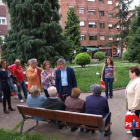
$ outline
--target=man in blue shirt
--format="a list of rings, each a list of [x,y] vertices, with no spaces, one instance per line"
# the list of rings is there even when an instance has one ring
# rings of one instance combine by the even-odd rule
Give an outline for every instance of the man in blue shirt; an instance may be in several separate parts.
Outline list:
[[[60,69],[56,71],[56,87],[59,95],[62,100],[62,101],[66,101],[65,100],[67,96],[71,96],[71,92],[72,88],[77,87],[77,83],[76,79],[75,74],[72,68],[66,66],[66,62],[65,59],[60,59],[57,61],[57,65],[61,66],[60,67]]]

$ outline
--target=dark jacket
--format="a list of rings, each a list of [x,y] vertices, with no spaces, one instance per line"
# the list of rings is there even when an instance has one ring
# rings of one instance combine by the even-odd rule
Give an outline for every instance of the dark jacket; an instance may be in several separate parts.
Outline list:
[[[68,96],[72,95],[71,94],[71,92],[72,88],[77,87],[77,83],[76,79],[75,74],[72,68],[68,67],[66,67],[68,82]],[[61,85],[62,87],[61,78],[61,70],[60,69],[56,71],[56,87],[58,92],[60,96],[62,95],[61,90],[62,92]]]
[[[64,109],[67,111],[76,112],[80,112],[80,113],[84,112],[85,108],[85,104],[84,100],[78,98],[74,98],[69,96],[69,97],[66,98],[65,103],[66,108]]]
[[[46,99],[45,103],[45,107],[46,109],[57,110],[64,110],[65,109],[65,105],[64,104],[61,100],[62,99],[55,97],[57,98],[52,98],[50,97]]]
[[[91,114],[102,115],[103,115],[104,118],[106,114],[109,113],[109,107],[108,102],[106,98],[102,96],[92,95],[91,95],[86,97],[85,106],[86,106],[85,109],[85,113]]]

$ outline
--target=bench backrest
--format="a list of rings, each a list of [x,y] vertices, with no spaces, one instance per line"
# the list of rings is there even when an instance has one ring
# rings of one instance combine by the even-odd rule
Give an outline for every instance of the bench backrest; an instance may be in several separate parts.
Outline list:
[[[65,111],[56,110],[52,110],[40,108],[33,108],[22,105],[18,105],[17,107],[19,111],[20,114],[24,115],[37,116],[35,117],[47,118],[49,119],[63,121],[73,123],[86,125],[93,126],[102,127],[103,125],[103,119],[101,115],[97,115],[81,113]]]

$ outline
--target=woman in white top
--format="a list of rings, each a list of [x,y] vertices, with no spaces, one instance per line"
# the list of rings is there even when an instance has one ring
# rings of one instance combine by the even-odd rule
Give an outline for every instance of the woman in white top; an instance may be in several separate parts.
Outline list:
[[[140,110],[140,86],[139,69],[138,67],[131,67],[129,70],[129,75],[131,80],[130,81],[126,88],[126,95],[128,106],[127,105],[128,109],[129,110],[132,112],[136,112],[135,113],[139,118]],[[134,140],[140,140],[140,129],[136,129],[136,135],[131,139]]]

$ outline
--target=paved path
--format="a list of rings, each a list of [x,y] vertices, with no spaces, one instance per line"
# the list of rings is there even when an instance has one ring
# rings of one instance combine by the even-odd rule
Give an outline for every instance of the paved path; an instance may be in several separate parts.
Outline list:
[[[114,91],[114,98],[108,100],[109,102],[110,109],[112,113],[112,123],[113,123],[111,128],[112,130],[111,140],[131,140],[133,136],[126,134],[126,130],[124,130],[124,116],[126,112],[125,107],[124,90],[125,89],[121,90]],[[57,129],[57,128],[53,123],[49,124],[42,122],[40,122],[38,127],[32,131],[34,132],[38,132],[43,133],[48,135],[57,137],[58,139],[67,140],[98,140],[99,138],[99,133],[97,132],[94,134],[84,132],[80,132],[78,129],[76,132],[70,132],[70,129],[63,128],[62,130]],[[8,115],[3,113],[2,108],[2,103],[0,103],[0,128],[10,129],[14,128],[16,124],[20,122],[22,119],[21,115],[19,114],[17,110],[13,112],[11,112]],[[34,121],[32,120],[28,120],[25,125],[26,126],[25,129],[26,129],[34,125]],[[25,103],[18,103],[20,102],[16,99],[12,99],[12,103],[13,107],[16,107],[17,104],[27,104]],[[80,98],[85,99],[86,96],[91,94],[89,93],[82,93],[80,97]],[[104,94],[105,93],[101,94],[104,95]],[[107,139],[106,137],[105,140]]]

